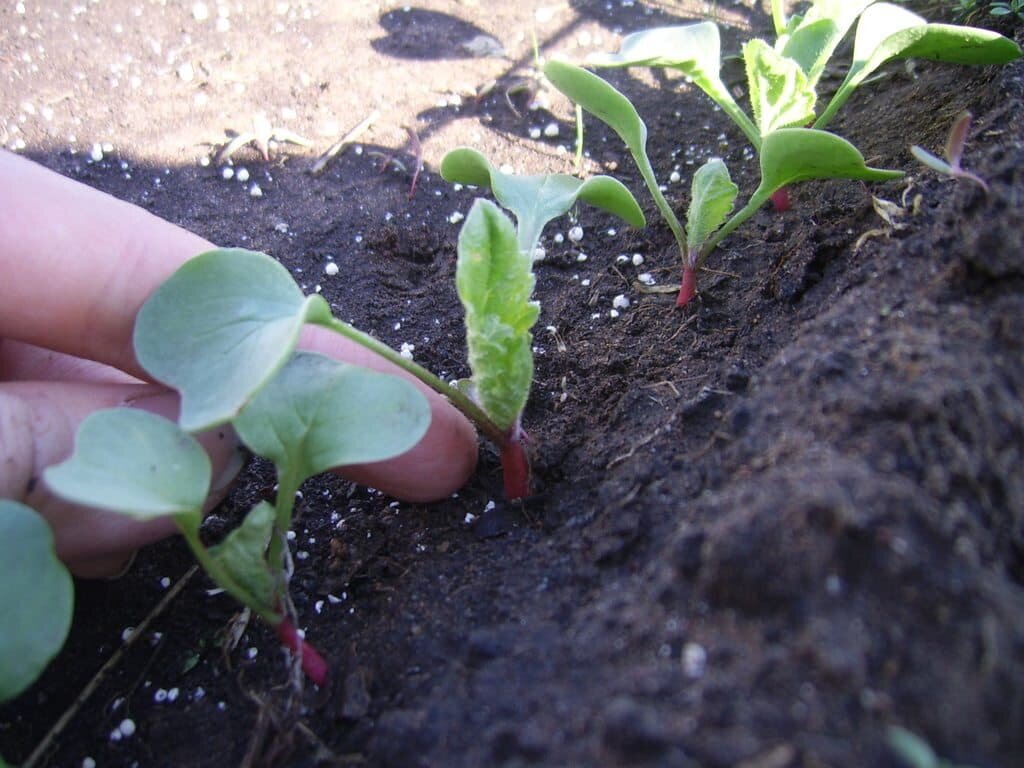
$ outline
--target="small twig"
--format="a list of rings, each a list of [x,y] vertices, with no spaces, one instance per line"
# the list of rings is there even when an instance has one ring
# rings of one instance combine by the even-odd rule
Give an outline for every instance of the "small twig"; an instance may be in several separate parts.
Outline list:
[[[94,676],[52,727],[23,764],[21,768],[34,768],[40,761],[78,712],[124,655],[134,644],[138,638],[144,635],[153,621],[165,611],[168,606],[183,590],[199,569],[198,565],[193,565],[164,596],[154,608],[126,639]]]
[[[379,111],[374,111],[340,139],[329,147],[323,154],[319,156],[310,169],[310,173],[315,176],[321,174],[332,161],[348,146],[356,141],[379,117]]]

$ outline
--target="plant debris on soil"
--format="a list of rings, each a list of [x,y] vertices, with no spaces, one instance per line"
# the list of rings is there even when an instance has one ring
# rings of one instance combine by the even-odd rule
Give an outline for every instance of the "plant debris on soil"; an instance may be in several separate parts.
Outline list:
[[[522,504],[503,501],[498,456],[483,445],[479,472],[456,496],[435,505],[400,503],[332,476],[307,482],[298,505],[292,588],[300,625],[329,662],[333,683],[290,701],[287,664],[269,627],[239,621],[237,606],[199,574],[188,579],[34,760],[33,766],[222,766],[226,765],[863,767],[896,764],[885,730],[895,724],[923,737],[942,758],[979,768],[1024,765],[1024,63],[991,70],[897,62],[856,95],[830,128],[858,145],[871,165],[907,170],[907,179],[882,185],[836,182],[796,185],[788,213],[763,211],[726,240],[701,274],[699,296],[680,312],[673,307],[679,256],[663,224],[635,232],[588,208],[548,227],[537,269],[536,381],[523,421],[531,435],[536,493]],[[536,76],[534,53],[580,60],[641,28],[713,18],[723,27],[723,52],[770,28],[766,3],[633,0],[353,2],[24,2],[0,6],[0,138],[6,147],[226,245],[268,251],[344,318],[449,379],[468,374],[454,279],[456,223],[478,193],[446,184],[435,171],[445,151],[466,144],[518,172],[573,172],[574,111]],[[69,644],[32,689],[0,710],[0,754],[17,766],[25,761],[113,654],[192,565],[184,543],[173,539],[144,550],[122,579],[80,584]],[[744,196],[756,187],[756,165],[741,133],[694,88],[675,76],[630,70],[605,73],[633,100],[651,130],[650,155],[673,204],[684,211],[691,174],[709,156],[723,156]],[[964,160],[991,188],[942,179],[912,160],[912,143],[937,153],[959,113],[975,114]],[[618,175],[658,219],[621,142],[595,120],[587,120],[583,172]],[[275,483],[270,465],[257,460],[203,530],[220,537]],[[311,147],[269,140],[240,146],[221,164],[209,158],[256,124],[310,140]],[[373,114],[375,118],[315,176],[309,172],[323,152]]]

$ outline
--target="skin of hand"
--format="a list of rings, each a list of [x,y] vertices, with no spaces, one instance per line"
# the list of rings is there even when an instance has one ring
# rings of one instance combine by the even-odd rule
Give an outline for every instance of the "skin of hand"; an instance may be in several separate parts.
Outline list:
[[[131,340],[135,316],[149,295],[185,261],[214,247],[211,243],[137,207],[70,180],[16,155],[0,151],[0,497],[25,502],[46,518],[54,531],[57,552],[74,574],[88,578],[117,573],[137,548],[176,531],[171,519],[139,522],[118,514],[67,504],[49,493],[40,477],[44,468],[68,457],[77,425],[91,412],[108,407],[136,407],[176,419],[179,401],[175,393],[147,379],[134,357]],[[307,327],[300,346],[348,362],[409,378],[427,395],[433,416],[425,437],[407,453],[387,461],[347,467],[339,472],[345,477],[407,501],[437,501],[459,488],[476,467],[477,443],[474,428],[445,399],[375,354],[322,328]],[[197,436],[212,459],[214,479],[207,509],[221,499],[242,465],[242,451],[229,425]]]

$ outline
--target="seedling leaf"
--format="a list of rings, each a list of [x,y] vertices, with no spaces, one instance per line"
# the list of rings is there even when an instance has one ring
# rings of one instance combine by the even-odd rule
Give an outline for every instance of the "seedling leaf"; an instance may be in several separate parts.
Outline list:
[[[647,128],[632,104],[625,96],[603,79],[584,69],[563,61],[551,60],[544,66],[544,74],[555,87],[573,101],[603,121],[618,134],[632,154],[646,156]]]
[[[939,768],[939,759],[928,743],[912,732],[897,726],[890,726],[887,730],[887,742],[894,751],[913,768]]]
[[[940,174],[951,177],[954,176],[954,170],[952,166],[938,157],[925,150],[919,146],[915,145],[911,147],[911,154],[920,162]]]
[[[67,460],[44,471],[44,479],[51,490],[69,501],[125,514],[141,520],[170,515],[199,517],[210,484],[211,466],[206,453],[194,438],[172,422],[159,416],[133,408],[115,408],[94,412],[82,422],[75,436],[73,453]]]
[[[341,363],[318,354],[300,352],[295,355],[242,410],[232,423],[245,444],[256,453],[270,459],[277,465],[279,476],[288,478],[296,485],[306,478],[334,467],[379,461],[404,453],[420,441],[430,424],[430,409],[425,397],[410,383],[400,378]]]
[[[1021,49],[1016,43],[995,32],[972,27],[929,23],[921,17],[901,7],[888,3],[876,3],[862,13],[857,29],[852,64],[846,78],[814,126],[820,128],[827,123],[861,83],[887,61],[896,58],[919,58],[966,65],[1001,65],[1021,57]]]
[[[601,67],[619,67],[640,66],[672,68],[684,73],[732,118],[755,146],[759,145],[759,135],[753,124],[735,101],[720,77],[721,59],[721,47],[719,29],[714,22],[702,22],[693,24],[656,28],[627,35],[622,41],[618,53],[597,54],[588,58],[588,64]],[[592,112],[586,103],[570,95],[576,101]],[[548,75],[560,90],[567,92]]]
[[[815,88],[831,56],[856,19],[875,0],[815,0],[811,7],[795,25],[791,24],[789,33],[780,37],[775,49],[783,55],[796,61],[805,73],[810,87]]]
[[[232,594],[262,615],[273,613],[279,584],[266,559],[266,551],[274,531],[276,512],[272,505],[264,501],[253,507],[239,526],[229,533],[221,543],[209,549],[209,557],[223,569],[223,574],[229,575],[233,586]]]
[[[813,119],[816,96],[813,86],[808,82],[807,76],[796,61],[780,54],[760,39],[752,39],[744,45],[743,51],[750,91],[750,98],[757,125],[762,137],[781,128],[803,125]]]
[[[780,188],[806,180],[841,178],[868,181],[884,181],[902,177],[902,172],[868,167],[859,151],[851,144],[840,137],[824,131],[802,128],[787,128],[773,132],[764,138],[760,154],[761,182],[745,207],[738,212],[702,248],[702,259],[738,226],[748,219]]]
[[[71,624],[73,601],[73,583],[69,573],[56,556],[52,531],[46,521],[31,508],[11,500],[0,500],[0,561],[4,564],[5,574],[0,583],[0,702],[12,699],[31,685],[63,645]]]
[[[144,304],[135,323],[134,346],[140,365],[156,379],[180,391],[182,399],[179,424],[192,433],[230,420],[288,359],[304,323],[330,319],[330,310],[320,295],[305,297],[285,268],[267,255],[242,249],[218,249],[197,256],[178,269]]]
[[[474,149],[462,147],[448,152],[443,159],[440,168],[441,175],[448,181],[490,188],[498,202],[514,214],[518,223],[518,238],[521,249],[532,255],[544,226],[553,219],[566,213],[579,199],[620,217],[634,227],[643,228],[646,223],[644,215],[632,194],[620,181],[607,176],[596,176],[583,181],[565,174],[529,175],[506,174],[493,167],[483,155]]]
[[[978,185],[988,192],[989,188],[987,183],[979,176],[962,168],[962,157],[972,117],[971,112],[963,112],[952,127],[946,143],[945,152],[946,162],[916,145],[911,147],[911,153],[920,162],[940,174],[953,178],[961,178],[970,180]]]
[[[685,248],[685,233],[672,208],[661,191],[646,152],[647,129],[633,106],[626,97],[597,75],[565,62],[551,61],[545,67],[544,72],[551,83],[565,95],[609,125],[625,143],[662,215],[672,231],[681,251]],[[746,118],[755,141],[758,140],[756,127]]]
[[[480,198],[474,204],[459,235],[456,287],[465,310],[469,361],[481,406],[500,428],[509,431],[516,425],[528,396],[533,374],[532,335],[530,331],[539,314],[539,305],[529,300],[536,282],[531,270],[531,256],[519,249],[513,224],[494,204]]]
[[[721,159],[712,159],[703,165],[695,174],[692,183],[692,191],[687,222],[687,242],[689,254],[698,253],[703,244],[724,222],[733,209],[739,188],[732,182],[728,169]]]
[[[835,134],[807,128],[787,128],[770,133],[763,142],[760,160],[762,179],[758,190],[768,190],[768,194],[783,186],[813,179],[845,178],[867,181],[883,181],[903,177],[903,172],[868,167],[861,153],[851,144]]]

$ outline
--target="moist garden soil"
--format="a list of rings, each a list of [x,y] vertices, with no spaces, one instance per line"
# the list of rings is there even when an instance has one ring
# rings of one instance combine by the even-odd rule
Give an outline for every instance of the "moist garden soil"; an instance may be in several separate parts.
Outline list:
[[[782,216],[766,209],[729,238],[700,277],[699,298],[683,309],[637,280],[646,271],[661,287],[678,283],[679,257],[619,140],[588,119],[583,172],[617,174],[636,192],[653,224],[639,232],[588,209],[578,210],[582,241],[554,238],[572,225],[564,219],[549,226],[537,272],[536,382],[525,416],[533,451],[536,494],[521,504],[503,501],[498,457],[484,444],[478,472],[456,496],[435,504],[399,503],[331,476],[305,484],[295,538],[293,592],[301,626],[331,665],[331,684],[293,700],[285,661],[272,632],[255,621],[241,626],[233,600],[215,592],[177,539],[150,547],[120,580],[78,584],[74,627],[66,648],[32,689],[0,711],[0,753],[23,762],[121,645],[124,631],[153,616],[145,632],[118,657],[35,765],[164,766],[234,765],[863,767],[897,764],[885,741],[889,725],[906,726],[950,760],[983,768],[1024,765],[1024,89],[1021,63],[998,69],[968,69],[923,63],[893,65],[852,100],[832,128],[857,143],[872,165],[906,169],[907,179],[883,185],[809,183],[793,189],[794,207]],[[451,187],[435,171],[444,151],[467,144],[519,172],[573,171],[574,127],[570,106],[534,77],[534,52],[580,59],[643,27],[713,18],[723,26],[726,53],[769,26],[765,3],[537,1],[188,3],[84,0],[79,4],[25,1],[0,7],[0,139],[29,157],[219,242],[266,251],[283,261],[307,291],[321,290],[336,312],[449,379],[467,375],[454,273],[457,223],[478,192]],[[756,186],[756,167],[738,131],[680,78],[635,71],[608,74],[637,104],[651,131],[650,152],[671,200],[683,210],[692,172],[709,156],[724,156],[745,196]],[[966,108],[975,114],[965,161],[992,189],[942,180],[910,159],[912,142],[938,152],[953,121]],[[311,149],[282,143],[265,160],[249,145],[223,163],[204,161],[235,132],[250,130],[256,113],[313,141]],[[204,529],[211,540],[223,534],[275,483],[270,466],[255,462]],[[329,145],[371,115],[373,124],[318,177],[308,169]],[[874,211],[872,194],[906,209],[889,224]],[[110,737],[126,717],[137,727],[130,737]],[[425,165],[412,192],[418,141]],[[726,78],[739,87],[743,72],[731,61]],[[612,317],[619,294],[631,303]]]

